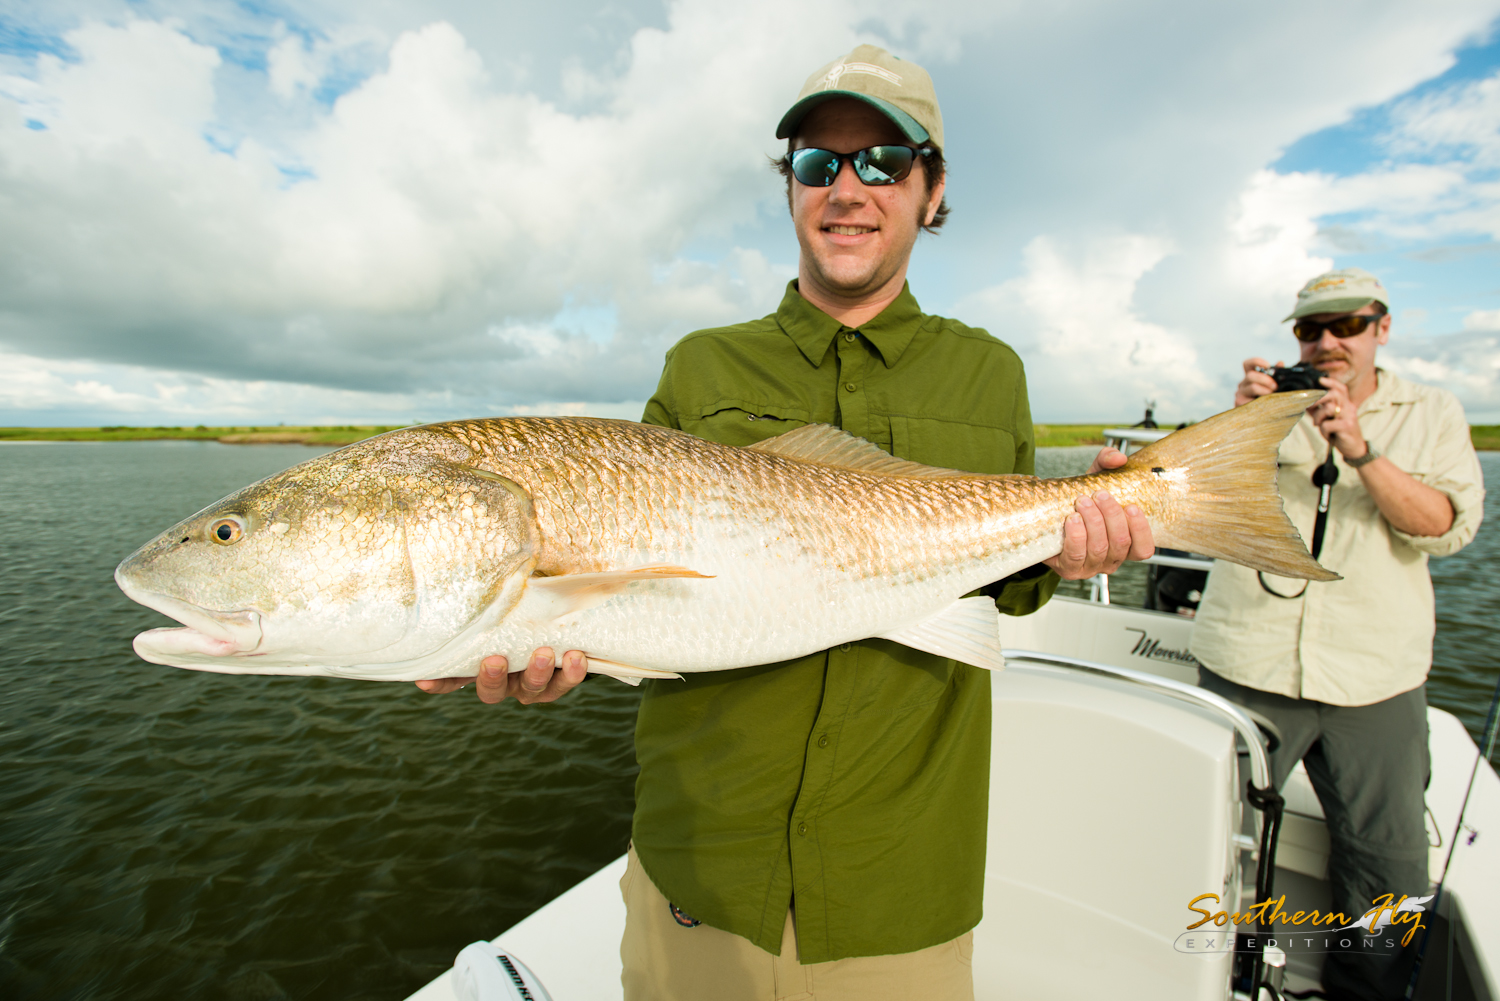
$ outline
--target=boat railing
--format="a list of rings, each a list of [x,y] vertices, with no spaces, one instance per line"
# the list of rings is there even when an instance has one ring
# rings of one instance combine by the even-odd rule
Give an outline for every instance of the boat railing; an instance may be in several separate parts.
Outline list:
[[[1154,565],[1207,572],[1212,570],[1215,561],[1211,558],[1192,555],[1182,556],[1156,553],[1152,556],[1137,562],[1147,565]],[[1089,586],[1089,600],[1101,604],[1110,604],[1109,575],[1099,574],[1086,579]]]
[[[1197,706],[1225,720],[1239,735],[1248,749],[1252,779],[1255,786],[1263,790],[1270,786],[1271,774],[1266,741],[1259,727],[1242,708],[1214,693],[1193,685],[1150,673],[1056,654],[1018,649],[1005,649],[1003,653],[1007,669],[1027,664],[1085,672],[1125,681]]]

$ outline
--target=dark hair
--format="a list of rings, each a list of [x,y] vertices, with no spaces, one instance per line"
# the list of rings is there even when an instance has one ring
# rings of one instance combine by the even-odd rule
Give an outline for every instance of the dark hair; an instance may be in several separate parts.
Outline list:
[[[946,172],[945,163],[941,150],[934,146],[926,145],[920,148],[929,151],[927,155],[918,157],[916,161],[922,165],[926,193],[929,200],[938,181],[944,178]],[[793,179],[790,160],[793,139],[789,139],[787,153],[770,161],[770,165],[785,179],[789,211],[792,205],[792,185]],[[930,224],[918,220],[923,230],[934,234],[943,226],[949,214],[950,209],[945,197],[941,200]],[[924,212],[926,202],[924,198]]]

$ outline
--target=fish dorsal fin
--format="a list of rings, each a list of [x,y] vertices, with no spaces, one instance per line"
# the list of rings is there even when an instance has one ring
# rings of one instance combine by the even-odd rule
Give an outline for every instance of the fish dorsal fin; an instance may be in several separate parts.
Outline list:
[[[958,600],[941,611],[912,625],[884,633],[880,637],[920,650],[989,670],[1000,670],[1004,665],[999,635],[999,615],[993,600],[982,595]]]
[[[928,479],[948,478],[972,475],[960,471],[929,466],[893,457],[868,441],[827,424],[816,424],[802,427],[752,445],[747,449],[794,460],[814,463],[873,474]]]

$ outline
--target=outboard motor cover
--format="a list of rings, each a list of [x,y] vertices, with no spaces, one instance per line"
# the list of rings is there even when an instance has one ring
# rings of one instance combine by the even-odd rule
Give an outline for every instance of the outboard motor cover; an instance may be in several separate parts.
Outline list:
[[[488,941],[477,941],[463,948],[455,959],[453,977],[456,992],[461,1001],[552,1001],[551,996],[535,975],[518,959],[500,947]]]

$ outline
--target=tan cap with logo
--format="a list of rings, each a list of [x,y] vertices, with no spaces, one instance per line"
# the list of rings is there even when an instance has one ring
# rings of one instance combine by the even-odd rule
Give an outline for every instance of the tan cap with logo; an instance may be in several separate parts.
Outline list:
[[[775,135],[779,139],[790,138],[812,107],[834,98],[849,97],[863,101],[883,112],[913,142],[943,148],[943,130],[941,114],[930,76],[921,66],[903,60],[874,45],[860,45],[847,55],[823,67],[807,79],[796,102],[780,121]]]
[[[1310,280],[1298,293],[1296,307],[1282,322],[1320,313],[1346,313],[1356,311],[1376,300],[1389,308],[1388,294],[1382,284],[1370,273],[1355,266],[1322,274]]]

